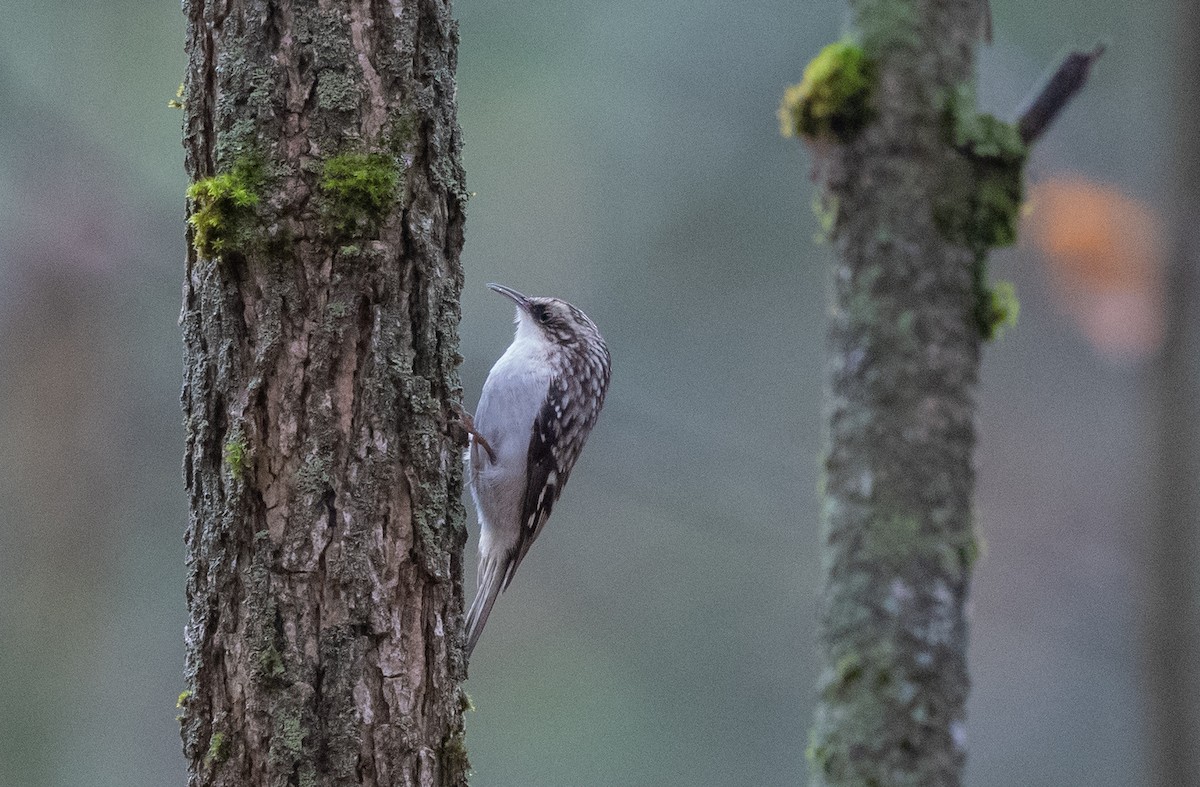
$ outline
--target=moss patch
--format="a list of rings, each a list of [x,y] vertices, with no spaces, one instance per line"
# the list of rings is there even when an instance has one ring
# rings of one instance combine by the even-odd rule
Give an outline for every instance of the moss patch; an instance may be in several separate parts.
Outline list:
[[[815,140],[846,142],[852,139],[870,119],[870,104],[875,75],[874,65],[861,47],[851,42],[843,41],[827,45],[806,67],[802,81],[786,90],[778,113],[783,136],[797,136]]]
[[[445,772],[453,775],[466,774],[470,771],[470,766],[463,733],[460,731],[449,734],[445,739],[441,747],[441,759]]]
[[[965,86],[953,92],[947,103],[946,128],[952,145],[965,157],[967,165],[956,182],[947,184],[944,196],[934,204],[934,219],[944,238],[971,249],[975,256],[974,284],[975,294],[974,318],[982,338],[989,341],[1001,336],[1004,329],[1016,323],[1019,307],[1012,285],[1006,281],[988,285],[986,259],[991,249],[1016,243],[1024,193],[1024,167],[1029,153],[1016,127],[988,115],[975,113],[972,91]]]
[[[1000,247],[1015,244],[1024,193],[1024,166],[1028,151],[1020,138],[1015,126],[1005,123],[989,115],[977,115],[968,124],[959,124],[957,143],[960,148],[966,150],[974,166],[976,181],[975,197],[971,219],[968,225],[969,239],[974,246]]]
[[[961,550],[961,559],[965,568],[969,571],[974,567],[983,556],[985,551],[985,544],[980,534],[976,531],[970,539],[963,546]]]
[[[831,194],[826,191],[821,191],[814,195],[812,203],[812,210],[819,224],[819,231],[814,235],[814,240],[817,244],[828,242],[832,237],[839,218],[840,201],[836,195]]]
[[[209,747],[204,759],[205,766],[210,768],[225,762],[229,755],[230,743],[224,732],[218,732],[213,733],[210,739]]]
[[[186,190],[193,210],[187,219],[193,230],[193,248],[202,257],[222,256],[229,251],[244,249],[255,219],[255,208],[260,201],[259,190],[262,184],[262,165],[253,158],[242,158],[227,171],[194,183]]]
[[[319,182],[324,201],[324,211],[331,230],[342,235],[354,235],[375,230],[384,218],[396,199],[398,173],[394,157],[383,153],[343,153],[328,159],[324,164]]]
[[[267,679],[278,679],[283,677],[286,671],[281,655],[273,644],[269,644],[257,651],[256,656],[255,672],[256,676]]]
[[[861,769],[856,765],[855,742],[866,740],[886,740],[888,736],[884,723],[890,707],[895,703],[902,688],[904,669],[901,659],[889,643],[880,643],[860,650],[856,649],[842,651],[832,668],[826,668],[820,677],[819,688],[823,703],[837,705],[839,717],[836,722],[819,714],[816,725],[812,728],[806,754],[811,771],[839,784],[860,784]]]
[[[978,253],[1015,243],[1024,195],[1024,165],[1029,152],[1016,127],[985,114],[975,114],[969,93],[961,90],[949,101],[948,124],[952,144],[969,160],[969,182],[948,190],[946,197],[935,206],[935,219],[944,236],[969,247]]]
[[[1016,324],[1019,316],[1019,304],[1013,284],[1007,281],[998,281],[989,286],[984,283],[977,299],[977,320],[982,338],[988,341],[1002,337],[1005,329]]]
[[[248,459],[248,451],[244,437],[240,431],[235,431],[225,442],[223,448],[223,460],[234,480],[243,481]]]

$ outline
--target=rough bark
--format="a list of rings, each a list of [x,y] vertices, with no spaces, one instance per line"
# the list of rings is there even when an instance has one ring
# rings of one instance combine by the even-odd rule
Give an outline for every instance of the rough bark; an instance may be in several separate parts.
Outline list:
[[[871,120],[854,139],[821,152],[826,209],[836,212],[829,235],[836,257],[827,372],[827,442],[823,499],[824,567],[820,642],[825,665],[809,751],[812,784],[867,785],[959,785],[965,762],[965,705],[968,693],[966,606],[975,540],[972,518],[975,395],[981,343],[977,314],[982,255],[938,221],[938,206],[969,201],[973,178],[969,157],[951,143],[955,96],[969,96],[974,72],[974,51],[984,25],[985,4],[974,0],[859,0],[853,3],[863,50],[875,65]]]
[[[186,169],[194,182],[183,308],[185,380],[182,398],[187,434],[185,473],[189,497],[186,690],[181,698],[183,742],[193,785],[458,785],[466,783],[460,682],[465,672],[459,638],[462,609],[461,445],[451,402],[459,398],[457,338],[464,192],[454,94],[457,30],[445,0],[186,0],[188,69],[184,86]]]
[[[1200,75],[1200,56],[1193,42],[1200,27],[1200,11],[1193,2],[1177,2],[1176,66],[1173,70],[1175,158],[1172,168],[1174,249],[1167,266],[1164,309],[1164,342],[1150,378],[1157,454],[1154,465],[1151,541],[1150,599],[1146,630],[1153,782],[1162,786],[1189,785],[1200,782],[1200,736],[1196,735],[1200,714],[1200,647],[1195,639],[1200,612],[1196,599],[1200,579],[1197,575],[1197,522],[1200,517],[1200,499],[1195,486],[1200,474],[1200,422],[1197,417],[1200,400],[1197,382],[1200,377],[1200,313],[1195,306],[1200,290],[1200,141],[1195,132],[1200,119],[1200,99],[1194,90]]]

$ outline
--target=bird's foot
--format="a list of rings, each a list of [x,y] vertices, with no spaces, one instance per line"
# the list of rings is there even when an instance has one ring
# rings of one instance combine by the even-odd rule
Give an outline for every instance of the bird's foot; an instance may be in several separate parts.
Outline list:
[[[497,459],[496,454],[488,442],[475,428],[472,416],[458,403],[453,403],[453,406],[456,411],[462,426],[470,437],[485,450],[490,462],[496,463]]]

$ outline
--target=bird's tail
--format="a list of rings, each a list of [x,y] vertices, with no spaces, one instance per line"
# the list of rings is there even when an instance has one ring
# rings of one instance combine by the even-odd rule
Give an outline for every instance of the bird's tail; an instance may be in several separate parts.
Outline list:
[[[480,636],[496,600],[502,589],[506,575],[505,566],[506,562],[495,555],[481,562],[477,593],[468,612],[465,625],[466,637],[466,654],[469,658]]]

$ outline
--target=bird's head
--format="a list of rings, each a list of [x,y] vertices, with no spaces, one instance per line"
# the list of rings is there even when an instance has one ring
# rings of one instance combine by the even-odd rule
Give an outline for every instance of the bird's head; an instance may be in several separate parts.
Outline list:
[[[602,342],[598,329],[588,316],[571,304],[558,298],[526,296],[507,286],[491,283],[487,287],[509,298],[516,304],[517,337],[555,344],[570,348],[576,347],[583,343]]]

